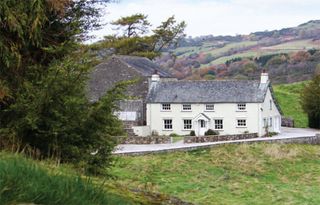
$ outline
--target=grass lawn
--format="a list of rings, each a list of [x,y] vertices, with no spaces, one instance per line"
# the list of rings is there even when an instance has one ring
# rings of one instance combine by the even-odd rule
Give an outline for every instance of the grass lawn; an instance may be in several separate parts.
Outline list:
[[[276,97],[284,114],[284,116],[293,118],[295,121],[295,126],[298,127],[307,127],[308,125],[308,120],[307,116],[303,111],[300,104],[300,95],[301,91],[304,87],[307,82],[298,82],[300,83],[286,84],[285,84],[273,86],[275,94]]]
[[[239,205],[246,204],[320,204],[320,176],[319,172],[320,168],[320,146],[310,145],[291,145],[269,144],[253,144],[249,145],[227,145],[209,149],[193,151],[141,156],[122,156],[117,158],[117,162],[111,173],[117,177],[116,183],[122,186],[145,189],[152,191],[159,192],[179,197],[180,199],[198,204],[235,204]]]

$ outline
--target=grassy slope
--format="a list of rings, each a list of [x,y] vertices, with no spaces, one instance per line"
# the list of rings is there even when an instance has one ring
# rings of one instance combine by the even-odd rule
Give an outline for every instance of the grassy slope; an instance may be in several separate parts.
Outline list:
[[[127,156],[119,157],[115,168],[111,172],[118,177],[118,181],[122,186],[148,188],[148,189],[176,196],[184,200],[199,204],[289,204],[320,204],[320,178],[319,174],[320,166],[320,146],[304,145],[255,144],[250,145],[228,145],[206,150],[141,156]]]
[[[293,118],[295,121],[295,126],[298,127],[307,127],[308,125],[308,121],[307,116],[303,111],[300,104],[299,99],[300,101],[300,94],[306,82],[298,82],[300,83],[286,84],[273,86],[275,94],[276,97],[285,116]]]
[[[136,204],[128,197],[121,196],[115,193],[110,193],[105,190],[102,183],[105,180],[101,179],[96,186],[92,181],[82,178],[67,168],[58,168],[50,165],[29,160],[17,155],[8,154],[4,153],[0,153],[0,204],[4,205],[7,204],[32,203],[37,204],[66,204],[70,205],[111,204],[111,205],[116,204]]]

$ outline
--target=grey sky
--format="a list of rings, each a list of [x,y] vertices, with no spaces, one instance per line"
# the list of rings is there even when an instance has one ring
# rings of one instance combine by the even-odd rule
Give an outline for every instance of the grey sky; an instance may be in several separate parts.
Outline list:
[[[149,20],[153,26],[157,26],[160,22],[173,15],[180,21],[185,20],[187,24],[186,33],[189,36],[196,36],[212,34],[215,35],[224,35],[247,34],[251,32],[278,29],[286,27],[291,27],[315,19],[320,19],[320,0],[192,0],[120,0],[120,2],[109,4],[105,11],[102,22],[107,23],[117,19],[122,16],[126,16],[137,13],[143,13],[148,15]],[[106,24],[101,30],[93,32],[98,40],[105,35],[114,33],[110,24]]]

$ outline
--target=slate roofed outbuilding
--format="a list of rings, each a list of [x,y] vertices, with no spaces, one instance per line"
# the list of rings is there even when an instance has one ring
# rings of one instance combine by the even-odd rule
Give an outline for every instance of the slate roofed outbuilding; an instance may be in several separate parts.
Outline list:
[[[242,103],[258,103],[263,102],[269,86],[269,84],[260,84],[260,81],[250,81],[244,80],[240,81],[236,80],[215,80],[213,81],[166,81],[154,83],[149,92],[147,98],[147,103]]]
[[[121,61],[125,63],[129,66],[133,68],[146,77],[149,77],[157,71],[161,78],[162,77],[167,78],[171,78],[172,76],[171,74],[165,71],[157,64],[145,57],[131,56],[130,56],[119,55],[114,57],[117,58]]]

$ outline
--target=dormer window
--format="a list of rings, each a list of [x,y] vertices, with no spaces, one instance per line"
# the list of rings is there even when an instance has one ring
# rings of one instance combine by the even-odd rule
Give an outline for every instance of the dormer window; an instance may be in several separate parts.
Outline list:
[[[269,101],[270,110],[272,110],[272,100]]]
[[[162,111],[170,111],[171,109],[171,104],[162,104]]]
[[[244,103],[238,103],[237,106],[238,111],[246,111],[246,104]]]
[[[214,111],[214,104],[206,104],[205,110],[208,111]]]
[[[191,111],[191,104],[183,104],[182,106],[182,110],[185,111]]]

